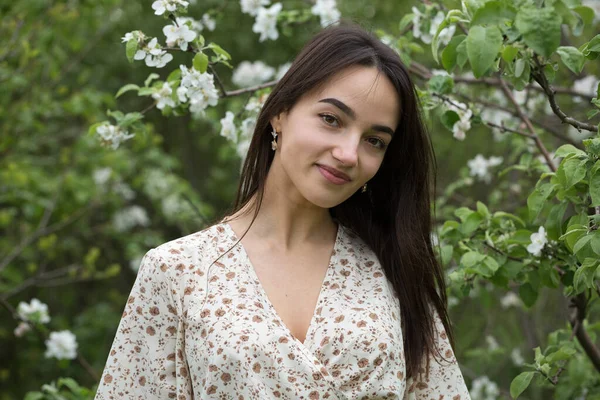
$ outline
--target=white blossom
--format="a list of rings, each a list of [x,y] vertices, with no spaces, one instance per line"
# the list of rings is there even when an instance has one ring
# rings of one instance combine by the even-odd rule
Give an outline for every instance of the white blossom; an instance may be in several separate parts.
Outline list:
[[[176,17],[176,22],[178,26],[186,25],[191,28],[191,29],[197,33],[198,33],[202,32],[204,28],[203,24],[199,21],[189,17]]]
[[[216,27],[216,22],[209,14],[205,13],[203,15],[201,20],[204,27],[210,31],[214,31]]]
[[[133,33],[131,32],[127,32],[122,38],[122,42],[127,42],[132,39],[134,38]]]
[[[542,250],[547,243],[547,238],[545,228],[542,226],[540,226],[537,233],[533,233],[530,237],[531,243],[527,247],[527,251],[531,254],[537,257],[541,255]]]
[[[254,97],[250,98],[244,109],[251,115],[254,116],[258,116],[258,114],[262,108],[265,103],[267,98],[268,98],[268,94],[263,94],[257,97],[253,96]]]
[[[311,12],[315,15],[320,17],[320,23],[322,27],[326,27],[331,24],[334,24],[339,21],[341,14],[337,7],[336,0],[316,0],[316,2],[311,9]]]
[[[463,141],[466,137],[466,133],[471,127],[471,123],[470,121],[473,115],[472,110],[468,108],[465,104],[457,101],[453,101],[453,102],[447,105],[447,108],[457,113],[459,120],[455,122],[452,128],[453,133],[453,137],[457,139]]]
[[[178,6],[184,8],[189,5],[188,1],[180,0],[157,0],[153,2],[152,7],[155,11],[155,15],[161,15],[165,13],[165,11],[172,12],[176,10]]]
[[[514,365],[518,366],[522,366],[525,362],[525,361],[519,348],[514,348],[511,352],[510,357]]]
[[[148,226],[150,222],[146,212],[142,207],[135,205],[119,211],[114,214],[112,221],[114,226],[117,231],[122,232],[127,231],[136,226]]]
[[[270,0],[241,0],[240,3],[242,12],[254,16],[256,16],[261,8],[270,4]]]
[[[278,16],[282,9],[281,3],[275,3],[269,8],[260,8],[256,16],[255,22],[252,28],[253,32],[260,34],[259,42],[262,42],[268,39],[274,40],[278,39],[279,35],[276,24]]]
[[[272,78],[275,73],[275,69],[267,65],[261,61],[250,62],[248,61],[242,61],[234,71],[232,77],[232,82],[240,87],[246,87],[258,85]]]
[[[99,168],[94,170],[93,173],[93,177],[94,183],[98,186],[103,187],[108,182],[110,178],[112,173],[112,169],[110,167],[106,167],[104,168]]]
[[[77,355],[77,348],[78,346],[75,335],[71,332],[67,330],[56,332],[51,332],[48,339],[45,342],[47,348],[45,353],[45,357],[48,358],[54,357],[58,359],[75,359]]]
[[[470,395],[472,400],[495,400],[499,397],[500,393],[497,384],[492,381],[486,376],[482,376],[473,380],[472,385],[470,391]]]
[[[287,72],[293,63],[289,62],[279,66],[275,75],[275,79],[280,81]]]
[[[226,138],[231,141],[235,142],[237,138],[236,133],[236,127],[234,121],[234,113],[228,110],[225,117],[220,120],[222,128],[221,127],[220,135]]]
[[[256,118],[247,118],[242,121],[239,131],[240,131],[236,149],[238,156],[243,159],[246,157],[256,124]]]
[[[20,302],[17,308],[17,314],[22,320],[36,323],[40,323],[44,324],[50,322],[50,317],[48,311],[48,306],[40,301],[36,298],[32,298],[29,304],[25,302]]]
[[[488,350],[490,351],[494,351],[498,349],[499,349],[499,345],[497,341],[494,336],[488,335],[486,337],[486,342],[488,346]]]
[[[21,321],[19,324],[14,330],[14,334],[16,337],[20,337],[24,336],[24,334],[31,330],[31,326],[26,322]]]
[[[134,137],[134,134],[130,134],[126,131],[120,127],[108,124],[104,124],[96,127],[96,132],[100,139],[102,144],[111,147],[114,151],[119,147],[121,143]]]
[[[197,33],[191,29],[187,24],[177,25],[171,24],[163,27],[163,32],[166,37],[166,41],[167,45],[172,46],[179,46],[182,51],[186,51],[188,47],[188,43],[192,41],[197,37]]]
[[[487,159],[480,154],[477,154],[474,159],[469,160],[467,164],[470,170],[470,175],[476,177],[480,180],[489,183],[491,179],[491,176],[488,170],[492,167],[498,166],[502,163],[503,159],[502,157],[497,157],[493,156]]]
[[[144,59],[147,66],[153,67],[160,68],[164,67],[167,63],[173,59],[173,56],[166,51],[162,49],[160,45],[157,38],[153,38],[147,45],[141,49],[137,50],[134,56],[134,60],[140,60]]]
[[[219,95],[214,83],[214,78],[212,74],[200,72],[193,67],[188,69],[185,65],[179,65],[182,72],[182,77],[180,86],[177,90],[178,97],[181,103],[189,102],[191,112],[198,115],[202,115],[208,106],[214,106],[218,104]]]
[[[429,44],[431,43],[441,23],[444,21],[445,17],[444,13],[440,11],[432,18],[428,15],[424,14],[415,7],[411,7],[414,15],[412,22],[413,26],[413,36],[415,39],[420,38],[424,43]],[[441,30],[439,37],[440,44],[446,45],[448,44],[455,32],[456,27],[452,25]],[[424,32],[421,25],[422,21],[427,21],[430,20],[430,27],[428,32]]]
[[[172,187],[172,183],[168,176],[160,169],[155,168],[150,170],[145,174],[144,181],[144,190],[149,197],[156,198],[161,198],[169,194]]]
[[[154,98],[157,102],[156,107],[162,110],[167,106],[171,107],[175,107],[176,105],[172,97],[172,88],[168,82],[164,82],[162,87],[152,94],[152,98]]]
[[[138,43],[139,43],[147,38],[146,37],[142,31],[136,30],[137,31],[132,31],[125,34],[121,39],[123,43],[129,42],[132,39],[136,39]]]
[[[512,292],[508,292],[507,294],[502,297],[500,301],[502,308],[506,309],[512,307],[521,307],[522,303],[521,299],[519,297],[516,293]]]
[[[181,197],[179,194],[174,193],[169,195],[162,200],[161,204],[163,213],[167,218],[171,219],[175,219],[179,218],[181,219],[190,214],[191,209],[189,203],[183,199]]]
[[[118,182],[114,185],[114,189],[115,193],[119,194],[124,200],[131,200],[135,198],[135,192],[132,190],[130,186],[123,182]]]

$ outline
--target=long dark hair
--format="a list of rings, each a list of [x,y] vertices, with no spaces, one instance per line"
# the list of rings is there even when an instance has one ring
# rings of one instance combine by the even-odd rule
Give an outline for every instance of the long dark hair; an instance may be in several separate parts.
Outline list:
[[[452,338],[446,306],[446,288],[441,267],[434,253],[431,240],[432,218],[430,197],[435,186],[435,158],[429,138],[421,118],[418,98],[408,72],[397,53],[374,36],[351,22],[323,29],[306,44],[287,72],[270,93],[260,113],[242,170],[236,199],[230,215],[244,208],[256,194],[253,222],[262,203],[267,175],[274,157],[271,147],[271,119],[284,111],[289,111],[303,95],[323,84],[326,80],[345,68],[355,65],[374,66],[391,81],[400,97],[401,114],[398,126],[387,150],[379,170],[368,184],[368,195],[357,192],[342,203],[329,209],[331,216],[359,235],[376,254],[399,299],[403,332],[407,377],[415,377],[422,367],[422,362],[427,354],[440,355],[435,352],[433,306],[438,313],[452,342]]]

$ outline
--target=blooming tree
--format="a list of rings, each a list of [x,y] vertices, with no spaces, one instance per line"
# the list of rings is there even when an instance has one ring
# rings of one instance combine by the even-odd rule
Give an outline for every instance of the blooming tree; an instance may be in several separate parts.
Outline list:
[[[467,342],[477,329],[458,330],[458,353],[474,399],[516,398],[526,390],[531,398],[542,398],[545,390],[552,390],[559,399],[583,398],[600,393],[600,353],[597,342],[600,252],[600,139],[598,131],[600,35],[595,35],[600,21],[598,2],[591,0],[462,0],[449,9],[440,0],[411,5],[393,28],[377,31],[379,38],[398,52],[413,76],[437,148],[461,165],[438,196],[438,224],[432,238],[448,274],[450,311],[476,304],[479,308],[495,304],[498,313],[520,316],[525,343],[515,343],[489,320],[475,344]],[[114,239],[131,242],[126,251],[132,271],[137,269],[143,249],[161,242],[164,237],[152,230],[156,218],[149,209],[159,210],[162,218],[188,232],[215,211],[197,198],[188,184],[169,171],[175,161],[157,150],[160,144],[149,120],[158,116],[174,120],[188,115],[226,142],[234,155],[244,160],[257,117],[273,85],[284,75],[291,64],[269,65],[265,60],[236,60],[234,51],[213,41],[225,19],[221,9],[181,0],[157,0],[147,7],[161,25],[156,36],[145,26],[129,26],[121,38],[126,59],[136,68],[151,69],[146,79],[124,84],[109,103],[106,121],[96,113],[84,116],[90,126],[84,154],[105,151],[107,164],[89,168],[87,179],[98,199],[107,199],[108,221]],[[41,224],[0,259],[0,277],[20,283],[1,287],[1,301],[15,319],[14,334],[21,342],[40,334],[45,356],[65,366],[75,359],[94,380],[98,374],[84,356],[78,336],[60,324],[51,333],[49,307],[36,298],[12,308],[9,299],[40,283],[84,282],[113,277],[121,272],[119,265],[97,271],[100,248],[93,246],[81,257],[82,265],[46,271],[44,265],[31,267],[31,277],[16,279],[15,260],[28,257],[26,250],[36,246],[48,258],[59,241],[54,232],[100,202],[82,198],[81,210],[50,226],[48,221],[59,199],[50,196],[61,191],[48,188]],[[342,14],[335,0],[319,0],[295,5],[267,0],[242,0],[234,5],[248,23],[248,33],[259,46],[271,45],[303,23],[319,27],[337,23]],[[527,316],[542,302],[551,301],[563,311],[555,313],[562,321],[547,331],[543,341]],[[49,398],[63,389],[92,395],[74,381],[63,379],[43,387],[39,394]],[[19,183],[27,180],[12,160],[3,176]],[[64,182],[70,193],[81,193],[82,184],[71,185],[72,176],[65,172]],[[18,211],[0,211],[0,222],[17,220]],[[136,148],[144,149],[142,160],[118,155]],[[76,110],[86,100],[74,96],[65,108]],[[501,356],[510,366],[501,371],[492,369]],[[471,158],[462,156],[473,143],[479,143]],[[24,84],[13,78],[8,82],[22,91]],[[20,110],[21,124],[27,123],[27,112]],[[24,60],[36,56],[23,49]],[[0,151],[10,146],[0,140]],[[184,225],[194,216],[196,225]],[[17,122],[9,128],[19,132]]]

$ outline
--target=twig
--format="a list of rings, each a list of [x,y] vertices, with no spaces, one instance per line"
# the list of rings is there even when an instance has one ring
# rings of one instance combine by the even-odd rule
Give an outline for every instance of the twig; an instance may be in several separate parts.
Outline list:
[[[575,297],[571,298],[571,307],[575,309],[570,318],[570,323],[580,344],[596,369],[596,370],[600,372],[600,350],[595,345],[593,341],[592,341],[584,327],[583,322],[586,316],[586,306],[587,300],[584,294],[581,293]]]
[[[532,71],[532,75],[534,79],[540,86],[542,88],[548,99],[551,107],[553,111],[560,119],[564,123],[570,124],[579,130],[583,129],[592,132],[597,132],[597,127],[591,124],[579,121],[573,118],[568,116],[561,110],[556,101],[555,95],[555,91],[549,83],[541,70],[541,66],[536,57],[534,59],[537,65],[537,71]]]
[[[507,86],[503,79],[499,79],[503,91],[508,100],[512,103],[516,110],[520,118],[525,124],[530,133],[533,135],[533,139],[536,145],[544,157],[552,172],[556,172],[556,167],[553,162],[547,150],[544,145],[541,141],[536,133],[534,128],[529,118],[523,111],[521,107],[515,99],[510,90]]]
[[[273,80],[262,84],[247,88],[231,91],[226,92],[221,95],[222,99],[224,97],[230,97],[240,95],[245,93],[254,92],[261,89],[274,86],[276,85],[278,81],[277,80]]]

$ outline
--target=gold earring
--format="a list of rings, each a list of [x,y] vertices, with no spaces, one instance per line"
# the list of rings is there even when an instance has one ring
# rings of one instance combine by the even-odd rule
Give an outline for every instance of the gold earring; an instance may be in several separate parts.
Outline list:
[[[271,147],[274,152],[276,150],[278,146],[277,145],[276,139],[278,135],[278,131],[277,133],[275,129],[273,129],[272,133],[273,137],[273,141],[271,143]]]
[[[365,193],[367,190],[367,185],[366,182],[362,188],[362,193]]]

